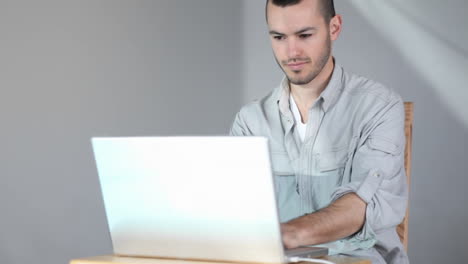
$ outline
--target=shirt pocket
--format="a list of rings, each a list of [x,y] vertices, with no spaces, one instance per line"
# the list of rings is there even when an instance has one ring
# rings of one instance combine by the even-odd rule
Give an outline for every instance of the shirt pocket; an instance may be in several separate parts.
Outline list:
[[[291,165],[291,163],[289,157],[286,152],[272,152],[271,156],[272,158],[272,166],[273,174],[276,176],[294,176],[294,171]]]
[[[338,174],[342,173],[347,161],[348,156],[347,155],[347,147],[342,147],[340,148],[334,148],[326,150],[321,151],[317,156],[317,160],[316,167],[317,173],[322,176],[333,174]]]
[[[319,209],[329,205],[332,195],[337,188],[343,185],[345,168],[347,160],[347,148],[327,148],[316,154],[316,165],[312,173],[311,186],[311,190],[314,196],[315,202],[315,208]]]

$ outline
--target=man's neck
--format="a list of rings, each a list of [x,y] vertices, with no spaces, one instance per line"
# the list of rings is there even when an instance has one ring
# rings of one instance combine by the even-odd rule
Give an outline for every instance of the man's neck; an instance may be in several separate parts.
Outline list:
[[[289,83],[292,95],[298,107],[302,117],[302,122],[306,123],[308,119],[308,111],[316,100],[327,86],[332,75],[334,67],[334,61],[331,55],[326,64],[322,70],[317,76],[317,77],[310,82],[304,85],[297,85]]]

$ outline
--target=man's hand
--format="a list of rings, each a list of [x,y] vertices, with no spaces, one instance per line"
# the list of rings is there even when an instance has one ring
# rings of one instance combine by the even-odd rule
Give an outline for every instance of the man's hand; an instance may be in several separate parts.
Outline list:
[[[283,243],[286,248],[295,248],[299,246],[321,244],[337,240],[346,237],[355,233],[361,229],[365,221],[366,203],[358,196],[354,193],[349,193],[338,199],[327,207],[315,212],[292,220],[286,223],[281,224],[281,230]]]
[[[287,249],[299,247],[300,245],[300,241],[299,234],[297,228],[293,225],[286,223],[282,223],[281,226],[281,231],[283,243],[284,245]]]

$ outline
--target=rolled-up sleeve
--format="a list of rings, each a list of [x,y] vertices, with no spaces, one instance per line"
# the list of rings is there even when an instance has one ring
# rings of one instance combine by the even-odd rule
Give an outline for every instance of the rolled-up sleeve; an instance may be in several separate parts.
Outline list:
[[[404,123],[404,108],[402,99],[398,98],[380,109],[375,115],[364,127],[356,151],[352,157],[350,183],[337,188],[331,197],[333,201],[348,193],[354,192],[367,203],[365,222],[361,230],[347,239],[358,242],[372,239],[380,231],[385,229],[394,228],[401,222],[405,215],[407,203],[407,189],[404,165],[404,148],[405,144]]]

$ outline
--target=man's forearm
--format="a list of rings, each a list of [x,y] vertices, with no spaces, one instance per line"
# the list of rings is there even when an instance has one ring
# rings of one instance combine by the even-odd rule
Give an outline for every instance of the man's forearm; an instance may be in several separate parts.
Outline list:
[[[361,229],[364,223],[365,219],[366,203],[358,196],[354,193],[349,193],[338,199],[327,207],[315,212],[292,220],[281,225],[284,245],[288,248],[293,248],[304,245],[327,243],[333,241],[346,237],[355,233]]]

